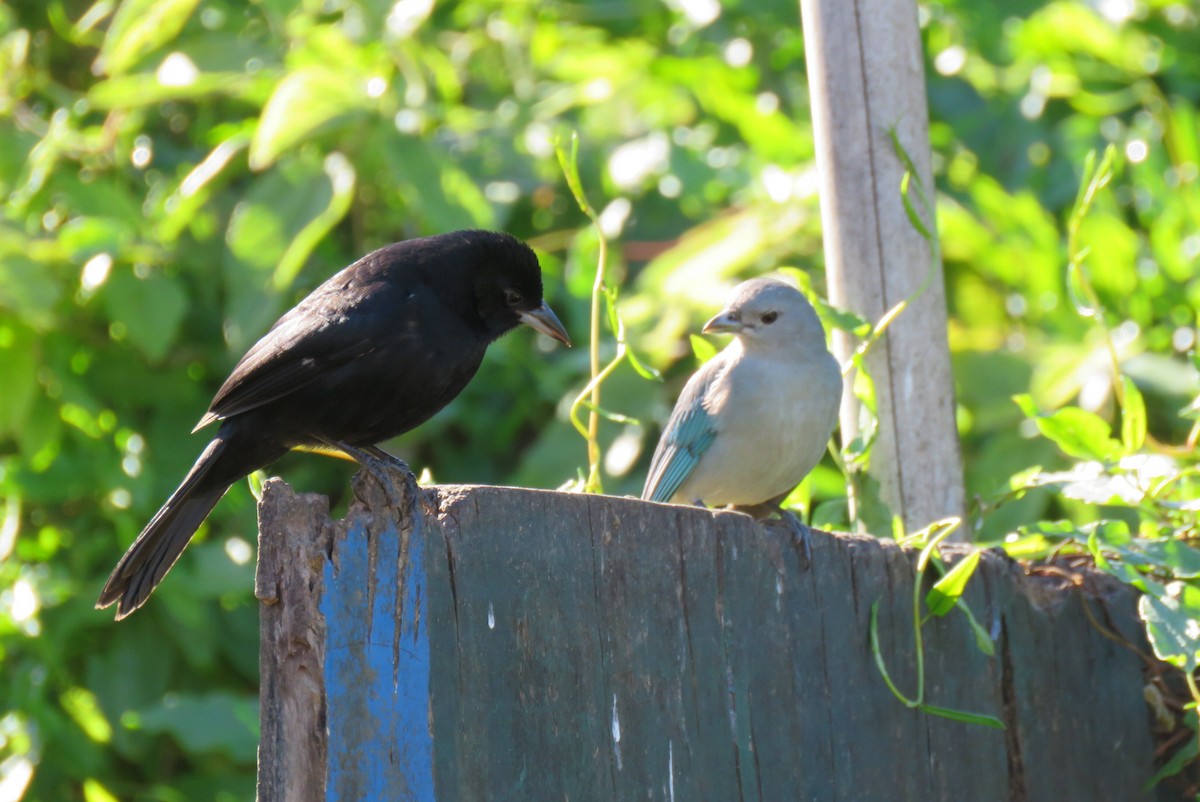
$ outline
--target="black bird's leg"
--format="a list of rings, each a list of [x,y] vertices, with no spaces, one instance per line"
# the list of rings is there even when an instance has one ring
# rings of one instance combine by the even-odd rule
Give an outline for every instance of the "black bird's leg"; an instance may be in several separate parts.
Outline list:
[[[415,475],[407,463],[375,446],[356,447],[343,442],[335,442],[329,444],[341,450],[363,466],[366,473],[370,475],[386,496],[389,505],[397,509],[402,509],[404,500],[393,483],[391,473],[397,470],[403,475],[409,502],[418,498],[418,488]]]
[[[410,467],[406,462],[378,447],[378,446],[364,446],[361,451],[381,461],[389,464],[393,467],[404,472],[413,473]],[[339,446],[344,448],[346,446]]]

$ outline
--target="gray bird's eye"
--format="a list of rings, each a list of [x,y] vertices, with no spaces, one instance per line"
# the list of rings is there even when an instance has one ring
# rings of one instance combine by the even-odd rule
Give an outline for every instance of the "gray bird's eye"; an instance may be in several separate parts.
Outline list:
[[[774,322],[778,317],[778,312],[772,311],[763,314],[761,317],[763,323],[768,325]]]
[[[523,299],[522,295],[518,291],[511,289],[507,289],[505,292],[505,301],[508,306],[513,307],[522,303]]]

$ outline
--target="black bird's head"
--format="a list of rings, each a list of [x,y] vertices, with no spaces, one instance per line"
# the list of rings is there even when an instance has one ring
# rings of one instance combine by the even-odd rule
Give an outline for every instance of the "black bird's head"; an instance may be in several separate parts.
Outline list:
[[[476,307],[490,337],[494,340],[522,323],[569,346],[570,338],[550,307],[543,301],[540,265],[534,252],[528,245],[508,234],[484,231],[468,232],[475,241],[477,256],[472,276]]]

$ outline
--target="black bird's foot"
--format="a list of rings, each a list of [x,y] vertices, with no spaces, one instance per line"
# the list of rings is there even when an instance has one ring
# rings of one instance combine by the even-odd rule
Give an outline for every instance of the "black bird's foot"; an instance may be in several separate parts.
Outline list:
[[[415,475],[407,463],[375,446],[356,447],[343,443],[336,443],[335,445],[362,465],[364,469],[363,473],[372,479],[383,495],[388,506],[402,512],[418,497],[419,490]],[[397,471],[401,474],[404,490],[396,486],[395,480]],[[368,502],[360,491],[356,484],[355,492],[362,501]]]

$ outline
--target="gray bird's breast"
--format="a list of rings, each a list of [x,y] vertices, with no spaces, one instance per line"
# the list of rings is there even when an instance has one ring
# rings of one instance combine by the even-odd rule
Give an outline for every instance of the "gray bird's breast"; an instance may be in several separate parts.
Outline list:
[[[711,506],[760,504],[790,492],[820,461],[837,420],[842,384],[839,366],[830,354],[823,352],[806,357],[782,361],[757,358],[746,354],[730,368],[721,389],[705,401],[718,426],[713,443],[675,497],[682,501],[702,500]]]

